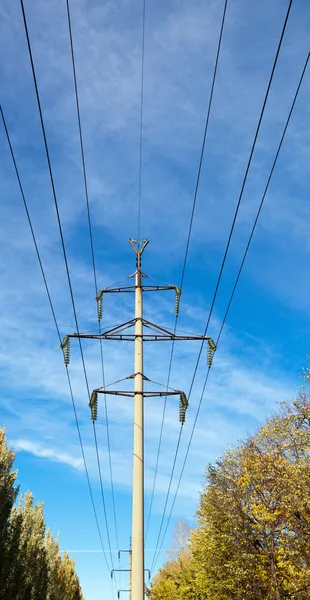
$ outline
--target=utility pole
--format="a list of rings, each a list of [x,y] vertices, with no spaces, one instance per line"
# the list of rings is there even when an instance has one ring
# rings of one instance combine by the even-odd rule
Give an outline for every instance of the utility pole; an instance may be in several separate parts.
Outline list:
[[[124,553],[128,553],[129,555],[129,570],[130,576],[129,574],[130,580],[130,585],[129,583],[130,593],[130,600],[131,600],[132,580],[131,582],[132,566],[132,555],[131,542],[131,538],[130,541],[130,546],[129,550],[119,550],[118,553],[118,558],[120,562],[120,556],[122,552]]]
[[[132,557],[131,540],[130,542],[129,560],[130,576],[130,580],[129,584],[130,590],[130,600],[132,600]]]
[[[135,243],[130,239],[130,243],[136,254],[135,293],[135,330],[134,353],[134,424],[133,447],[133,469],[132,492],[132,552],[131,556],[132,564],[131,580],[132,582],[131,587],[134,592],[134,600],[144,600],[144,484],[144,408],[143,395],[144,391],[143,368],[143,300],[142,287],[141,256],[149,240]]]
[[[129,572],[130,574],[130,581],[129,586],[130,596],[130,600],[131,600],[132,596],[131,597],[132,583],[131,577],[132,569],[132,558],[131,539],[130,541],[130,549],[128,550],[119,550],[118,553],[118,558],[120,561],[120,557],[121,553],[128,553],[129,555],[129,569],[112,569],[111,574],[111,578],[113,577],[113,573],[116,572]],[[144,569],[144,571],[148,573],[148,581],[150,581],[150,570],[148,569]],[[129,591],[127,590],[119,590],[119,592],[124,591]]]
[[[175,341],[204,340],[208,341],[207,364],[211,366],[216,346],[213,340],[209,336],[193,335],[179,335],[147,320],[143,316],[143,292],[168,291],[172,289],[175,293],[175,314],[179,315],[179,308],[181,291],[176,285],[144,285],[144,279],[151,279],[141,270],[141,258],[149,239],[138,241],[129,238],[129,242],[136,255],[136,270],[128,279],[135,278],[135,284],[118,288],[107,288],[99,291],[97,295],[98,321],[102,319],[103,295],[109,293],[135,293],[135,318],[109,330],[96,334],[71,333],[64,337],[61,345],[64,355],[65,365],[69,364],[71,338],[127,341],[134,341],[134,373],[120,381],[134,379],[134,390],[110,390],[107,386],[98,388],[93,391],[90,399],[91,417],[94,422],[97,418],[98,402],[98,393],[132,397],[134,405],[134,422],[132,498],[132,536],[131,559],[131,600],[144,600],[145,590],[144,574],[145,570],[144,565],[144,397],[179,396],[180,400],[179,409],[179,420],[183,424],[188,403],[185,393],[154,382],[145,376],[143,369],[143,348],[144,342],[157,341]],[[144,389],[144,382],[151,382],[166,388],[165,391],[149,391]]]

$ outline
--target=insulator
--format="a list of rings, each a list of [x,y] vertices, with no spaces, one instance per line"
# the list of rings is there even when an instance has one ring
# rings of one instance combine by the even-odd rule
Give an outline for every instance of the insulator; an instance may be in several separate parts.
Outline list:
[[[217,348],[215,343],[214,342],[210,337],[208,341],[207,359],[207,363],[208,367],[210,367],[212,366],[213,358],[215,352]]]
[[[183,392],[181,392],[180,395],[180,400],[182,404],[185,408],[185,410],[188,406],[188,401],[185,393]]]
[[[98,392],[94,391],[93,391],[91,395],[91,399],[90,400],[89,405],[91,409],[91,417],[93,421],[97,420],[98,404]]]
[[[184,407],[180,404],[179,411],[179,419],[180,423],[184,423],[185,421],[185,413],[186,411]]]
[[[207,355],[207,363],[208,367],[211,367],[213,358],[213,354],[214,354],[213,350],[209,347],[208,346]]]
[[[209,347],[211,347],[211,349],[215,352],[217,349],[217,347],[215,343],[212,338],[209,338],[208,343]]]
[[[103,290],[99,291],[96,297],[97,302],[98,320],[99,322],[102,318],[103,304],[102,296],[103,297]]]
[[[62,341],[60,345],[63,351],[64,357],[64,362],[66,366],[68,366],[70,359],[70,338],[67,336],[65,336]]]
[[[188,406],[188,401],[186,396],[184,392],[181,392],[180,394],[179,413],[179,421],[182,423],[186,422],[185,421],[185,416],[186,410]]]
[[[174,311],[177,316],[179,315],[179,309],[180,303],[181,291],[179,287],[175,287],[176,296],[175,297],[175,309]]]

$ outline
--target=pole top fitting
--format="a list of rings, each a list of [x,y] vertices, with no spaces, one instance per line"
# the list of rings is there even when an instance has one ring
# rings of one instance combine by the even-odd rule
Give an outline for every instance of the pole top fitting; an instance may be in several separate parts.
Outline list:
[[[136,265],[138,270],[140,270],[141,266],[141,256],[144,250],[149,242],[149,239],[141,240],[139,241],[129,238],[129,242],[134,251],[136,255]]]
[[[133,249],[136,254],[142,255],[143,252],[150,240],[148,239],[138,241],[133,239],[129,238],[129,242]]]

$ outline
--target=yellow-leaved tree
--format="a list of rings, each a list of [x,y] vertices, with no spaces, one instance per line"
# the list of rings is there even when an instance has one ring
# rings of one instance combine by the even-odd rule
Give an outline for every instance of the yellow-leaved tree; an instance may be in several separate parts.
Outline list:
[[[206,483],[200,497],[199,507],[197,513],[198,525],[189,538],[186,568],[182,568],[182,551],[161,569],[154,580],[150,592],[150,599],[179,600],[192,597],[198,600],[308,600],[310,596],[310,396],[302,393],[294,402],[281,404],[280,412],[266,422],[256,434],[237,447],[224,452],[214,466],[209,465],[206,474]],[[185,584],[189,593],[184,594]]]

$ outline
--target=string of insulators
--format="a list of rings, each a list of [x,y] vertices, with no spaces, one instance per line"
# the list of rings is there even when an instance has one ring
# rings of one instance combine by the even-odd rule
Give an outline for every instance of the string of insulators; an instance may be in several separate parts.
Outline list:
[[[210,367],[212,366],[213,358],[215,352],[217,348],[215,343],[214,342],[210,337],[208,341],[207,358],[207,363],[208,367]]]
[[[184,392],[181,392],[180,394],[179,413],[179,420],[182,424],[185,422],[185,418],[186,410],[188,406],[188,401],[186,396]]]
[[[91,395],[91,399],[90,400],[89,405],[91,409],[91,417],[93,421],[97,420],[98,404],[98,393],[95,391],[93,391]]]
[[[99,291],[96,297],[97,302],[98,320],[99,322],[102,318],[103,306],[103,299],[102,301],[103,295],[103,290]]]
[[[176,294],[175,299],[175,309],[174,311],[177,317],[179,314],[179,308],[180,304],[181,290],[180,288],[176,286],[175,289]]]
[[[66,335],[63,339],[60,345],[63,351],[64,357],[64,362],[66,366],[68,366],[70,359],[70,338]]]

